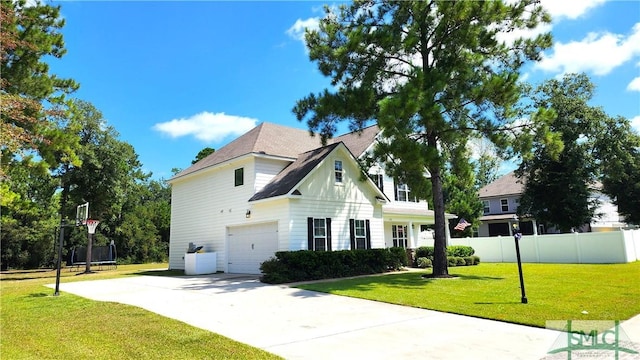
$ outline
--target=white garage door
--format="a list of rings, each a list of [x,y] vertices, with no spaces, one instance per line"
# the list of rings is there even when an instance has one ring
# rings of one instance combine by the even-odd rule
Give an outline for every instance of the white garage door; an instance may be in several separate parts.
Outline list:
[[[266,223],[257,225],[233,227],[229,227],[228,232],[228,273],[260,274],[260,264],[274,255],[278,248],[278,236],[277,223]]]

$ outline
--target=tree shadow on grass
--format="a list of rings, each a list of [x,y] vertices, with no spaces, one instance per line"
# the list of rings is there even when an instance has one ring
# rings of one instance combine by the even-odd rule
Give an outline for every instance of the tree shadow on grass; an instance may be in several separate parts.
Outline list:
[[[295,286],[299,288],[317,291],[327,292],[343,290],[354,290],[365,291],[375,289],[383,286],[398,289],[414,289],[427,286],[435,282],[462,281],[468,280],[475,281],[500,281],[504,279],[503,277],[472,275],[468,275],[452,274],[452,276],[447,278],[438,278],[422,277],[429,274],[422,273],[414,273],[410,274],[404,273],[402,274],[397,274],[381,276],[369,276],[351,279],[337,279],[334,281],[329,281],[325,280],[321,282]]]

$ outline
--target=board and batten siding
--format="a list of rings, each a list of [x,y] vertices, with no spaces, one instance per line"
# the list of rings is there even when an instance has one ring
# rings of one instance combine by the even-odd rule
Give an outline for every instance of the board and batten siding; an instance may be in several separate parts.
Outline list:
[[[325,158],[320,167],[315,169],[311,176],[304,181],[298,188],[302,195],[300,199],[292,199],[290,203],[290,219],[289,250],[294,251],[307,249],[307,217],[331,218],[332,234],[332,250],[344,250],[350,248],[349,219],[370,220],[371,244],[374,248],[384,247],[382,211],[381,205],[376,202],[376,193],[368,183],[360,180],[360,170],[354,162],[349,159],[350,155],[343,148],[339,148]],[[343,181],[340,185],[335,183],[334,170],[334,160],[342,160],[343,166]]]
[[[225,246],[226,236],[226,226],[233,224],[243,224],[246,219],[245,214],[248,207],[248,199],[253,195],[254,183],[254,162],[253,157],[247,157],[235,162],[222,165],[195,175],[189,176],[185,179],[177,179],[172,182],[172,196],[169,265],[170,269],[184,269],[184,255],[190,242],[198,246],[203,246],[203,252],[217,252],[217,270],[221,271],[225,269],[227,263]],[[244,168],[244,184],[236,187],[234,183],[235,169]]]

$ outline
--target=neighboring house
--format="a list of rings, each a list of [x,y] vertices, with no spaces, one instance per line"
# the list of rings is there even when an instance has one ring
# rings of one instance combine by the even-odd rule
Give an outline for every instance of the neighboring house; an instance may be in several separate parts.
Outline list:
[[[169,181],[172,187],[171,227],[169,261],[170,269],[184,269],[184,255],[190,243],[203,247],[204,252],[217,252],[217,270],[232,273],[260,273],[259,265],[279,251],[312,250],[323,251],[395,247],[414,248],[429,240],[428,226],[434,224],[434,215],[425,202],[416,200],[408,187],[387,176],[382,167],[377,166],[370,170],[369,177],[363,176],[357,158],[371,150],[380,132],[377,126],[366,127],[359,133],[351,133],[332,139],[326,146],[322,146],[318,137],[311,137],[308,131],[269,123],[263,123],[175,176]]]
[[[478,236],[482,237],[491,236],[512,236],[511,224],[518,222],[523,235],[558,233],[557,229],[538,223],[535,219],[528,217],[517,218],[516,214],[519,206],[519,201],[524,190],[525,184],[523,180],[516,177],[514,172],[510,172],[479,190],[479,197],[483,204],[483,215],[480,219],[482,223],[478,230]],[[610,231],[626,226],[621,221],[616,206],[612,204],[609,198],[599,192],[595,192],[591,195],[598,198],[601,203],[596,212],[597,216],[592,220],[591,224],[585,224],[579,231]]]

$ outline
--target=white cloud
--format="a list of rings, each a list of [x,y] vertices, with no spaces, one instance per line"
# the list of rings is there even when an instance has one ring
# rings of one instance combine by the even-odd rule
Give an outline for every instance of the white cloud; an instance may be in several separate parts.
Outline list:
[[[562,18],[567,18],[573,20],[578,18],[586,13],[590,10],[605,3],[607,1],[605,0],[542,0],[541,3],[544,8],[549,12],[554,20]]]
[[[217,113],[204,112],[185,118],[173,119],[167,122],[158,123],[153,126],[153,129],[174,138],[192,135],[197,139],[207,142],[217,142],[222,140],[226,137],[232,135],[236,136],[244,133],[256,126],[257,119],[228,115],[224,113]]]
[[[640,23],[636,23],[628,36],[606,32],[602,33],[589,33],[583,40],[564,43],[558,42],[553,47],[550,54],[543,54],[543,59],[535,64],[536,68],[549,72],[556,72],[562,74],[572,72],[591,72],[597,75],[606,75],[615,68],[631,60],[640,54]]]
[[[630,82],[627,87],[627,90],[632,91],[640,91],[640,76],[638,77],[637,77]]]
[[[297,19],[296,21],[286,32],[289,36],[304,43],[306,39],[304,38],[306,29],[313,30],[317,30],[319,27],[319,23],[320,19],[317,17],[313,17],[305,20]]]
[[[640,133],[640,115],[638,115],[630,119],[631,126],[639,133]]]

